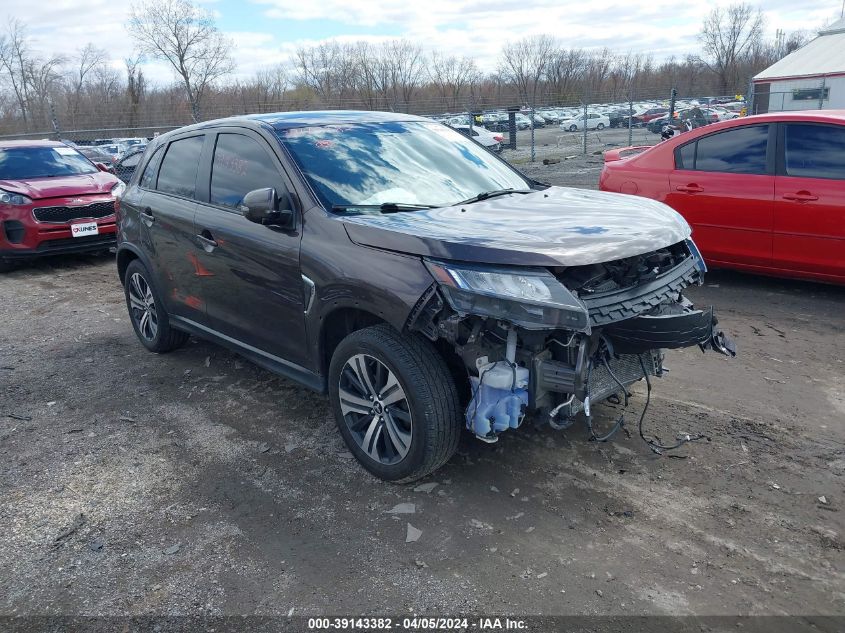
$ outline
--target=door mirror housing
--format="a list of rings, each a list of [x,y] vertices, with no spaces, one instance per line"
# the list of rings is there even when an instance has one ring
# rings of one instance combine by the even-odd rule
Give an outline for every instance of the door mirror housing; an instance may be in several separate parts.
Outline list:
[[[110,173],[114,173],[112,168],[105,164],[101,162],[94,162],[94,164],[97,168],[100,171]]]
[[[249,191],[244,197],[238,208],[247,220],[259,224],[284,228],[292,228],[294,216],[290,196],[286,193],[279,197],[274,188],[265,188]]]

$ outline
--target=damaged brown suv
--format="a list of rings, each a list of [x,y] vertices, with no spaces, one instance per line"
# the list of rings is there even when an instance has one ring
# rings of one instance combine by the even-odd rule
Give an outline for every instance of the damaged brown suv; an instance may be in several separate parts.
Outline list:
[[[591,406],[612,397],[627,399],[632,382],[662,375],[664,350],[695,345],[733,354],[733,345],[717,328],[712,309],[695,309],[681,294],[686,285],[701,283],[705,268],[684,220],[664,204],[636,197],[547,186],[529,180],[474,141],[438,123],[414,116],[369,112],[311,112],[248,116],[202,123],[163,135],[151,143],[123,196],[119,211],[118,267],[133,328],[142,344],[154,353],[172,351],[192,334],[228,347],[264,367],[329,395],[341,435],[362,465],[375,476],[394,481],[414,481],[443,465],[454,454],[462,428],[491,443],[505,430],[518,428],[528,414],[564,429],[582,413],[592,439],[606,439],[593,431]]]

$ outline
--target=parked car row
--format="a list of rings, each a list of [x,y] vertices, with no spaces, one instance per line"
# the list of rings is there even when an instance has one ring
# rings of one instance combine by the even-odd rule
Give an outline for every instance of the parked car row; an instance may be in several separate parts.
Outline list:
[[[661,102],[642,101],[633,103],[591,104],[585,113],[584,107],[541,107],[533,110],[533,124],[536,129],[551,125],[557,125],[564,131],[576,131],[584,129],[584,115],[586,114],[588,129],[598,129],[624,127],[647,127],[654,120],[668,118],[670,106],[669,101]],[[741,101],[720,103],[711,102],[714,98],[708,97],[708,106],[696,100],[680,99],[675,102],[675,113],[699,107],[706,112],[711,121],[719,121],[739,117],[744,111],[745,103]],[[509,112],[502,110],[492,110],[475,115],[474,126],[482,126],[494,132],[505,132],[509,130]],[[471,115],[466,112],[455,114],[447,114],[429,117],[451,126],[468,125]],[[515,115],[516,128],[520,131],[528,129],[532,126],[532,110],[526,107]],[[595,115],[603,118],[598,122]]]

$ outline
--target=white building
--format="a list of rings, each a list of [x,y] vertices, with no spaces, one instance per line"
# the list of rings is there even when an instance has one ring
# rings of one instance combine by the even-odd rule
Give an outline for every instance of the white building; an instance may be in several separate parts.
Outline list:
[[[754,94],[753,113],[779,111],[817,109],[845,109],[845,17],[820,32],[817,37],[804,46],[788,55],[757,75],[753,79]]]

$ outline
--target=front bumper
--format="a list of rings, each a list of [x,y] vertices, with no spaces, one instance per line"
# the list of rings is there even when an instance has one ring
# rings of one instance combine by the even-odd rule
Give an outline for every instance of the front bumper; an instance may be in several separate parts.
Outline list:
[[[21,206],[3,206],[0,210],[0,258],[22,260],[58,254],[92,251],[111,247],[115,244],[117,228],[114,212],[114,198],[110,195],[98,195],[81,198],[72,197],[37,200],[31,205]],[[71,225],[83,222],[97,222],[98,235],[79,237],[72,237]]]

